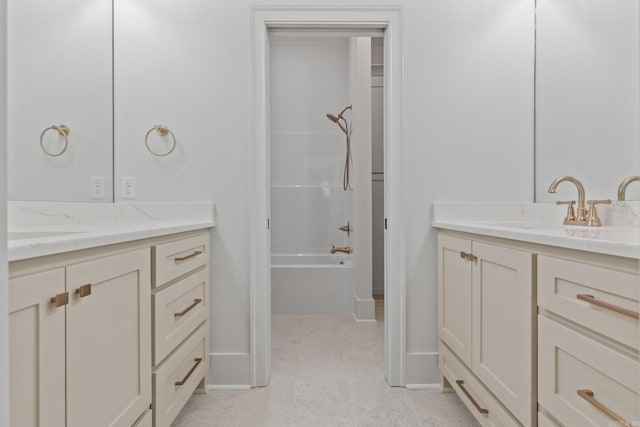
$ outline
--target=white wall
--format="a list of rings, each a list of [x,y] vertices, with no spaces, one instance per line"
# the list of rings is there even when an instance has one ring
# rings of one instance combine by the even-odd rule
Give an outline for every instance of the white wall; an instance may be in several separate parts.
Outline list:
[[[8,7],[8,93],[9,113],[8,140],[9,198],[15,200],[91,201],[91,177],[105,177],[105,197],[94,201],[103,202],[112,200],[112,39],[111,0],[57,0],[53,2],[38,0],[10,0]],[[50,126],[65,124],[70,128],[67,151],[58,157],[50,157],[42,152],[39,140],[42,131]],[[45,148],[56,154],[64,148],[64,138],[51,129],[44,136]]]
[[[272,4],[266,0],[230,0],[226,1],[190,0],[162,3],[152,0],[116,3],[115,96],[116,181],[123,176],[138,176],[138,199],[144,201],[216,200],[218,225],[212,234],[211,330],[212,382],[219,384],[249,384],[249,205],[248,136],[249,122],[249,5]],[[437,383],[437,345],[435,231],[430,227],[432,201],[533,201],[533,44],[534,0],[349,0],[348,5],[401,5],[405,6],[406,163],[408,208],[407,275],[407,384]],[[146,151],[140,136],[154,123],[166,123],[178,137],[178,152],[166,159],[151,158]],[[304,5],[323,4],[320,0],[285,0],[278,4]]]
[[[537,4],[536,91],[536,201],[576,200],[576,188],[570,184],[560,185],[556,194],[547,194],[548,187],[556,177],[566,175],[574,176],[583,183],[588,199],[616,199],[618,186],[625,177],[640,174],[640,1],[576,0],[539,0]],[[640,185],[634,184],[628,188],[627,200],[640,200]]]
[[[9,398],[8,339],[8,303],[7,262],[6,209],[7,205],[6,140],[6,35],[5,31],[0,31],[0,427],[9,427],[9,409],[8,402]],[[0,28],[6,28],[6,0],[0,0]]]

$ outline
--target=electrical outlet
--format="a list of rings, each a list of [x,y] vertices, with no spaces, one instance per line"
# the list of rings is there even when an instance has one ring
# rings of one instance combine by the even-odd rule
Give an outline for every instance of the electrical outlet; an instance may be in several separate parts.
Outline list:
[[[105,177],[91,177],[91,199],[105,199]]]
[[[122,177],[122,186],[121,197],[124,199],[136,199],[136,177]]]

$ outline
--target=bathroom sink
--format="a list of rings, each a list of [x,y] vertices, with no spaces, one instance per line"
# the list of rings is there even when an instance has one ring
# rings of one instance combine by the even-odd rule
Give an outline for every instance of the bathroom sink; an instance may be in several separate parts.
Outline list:
[[[561,224],[551,224],[528,222],[502,222],[498,221],[494,222],[490,221],[480,221],[476,222],[474,221],[473,223],[480,226],[498,227],[505,228],[528,230],[534,231],[551,230],[560,230],[565,227]]]
[[[22,240],[38,238],[58,237],[63,236],[82,233],[81,232],[71,231],[9,231],[6,238],[10,241],[15,240]]]

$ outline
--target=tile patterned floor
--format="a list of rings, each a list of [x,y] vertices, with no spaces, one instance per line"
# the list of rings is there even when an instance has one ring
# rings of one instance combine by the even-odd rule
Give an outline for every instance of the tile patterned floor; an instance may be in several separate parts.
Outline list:
[[[455,394],[443,394],[435,390],[410,390],[387,386],[383,373],[384,354],[383,345],[383,302],[377,299],[376,306],[377,323],[355,323],[351,317],[339,316],[274,316],[272,320],[272,375],[269,387],[242,391],[215,391],[205,395],[193,395],[171,427],[259,427],[266,426],[281,427],[364,426],[379,427],[395,426],[402,427],[478,427],[477,423]]]

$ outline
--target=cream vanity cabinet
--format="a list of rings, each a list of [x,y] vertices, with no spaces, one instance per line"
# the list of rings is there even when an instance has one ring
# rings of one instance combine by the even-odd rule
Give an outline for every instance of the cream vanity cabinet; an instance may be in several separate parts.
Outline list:
[[[510,246],[507,242],[491,243],[462,234],[442,232],[438,236],[438,288],[440,351],[441,373],[483,426],[532,426],[536,424],[534,336],[535,324],[535,288],[533,282],[534,255],[528,251]]]
[[[640,331],[638,317],[640,305],[640,280],[638,260],[589,253],[590,257],[561,257],[540,255],[538,263],[538,363],[539,403],[542,417],[549,426],[640,426]]]
[[[10,391],[11,425],[23,427],[38,426],[54,427],[151,426],[156,411],[166,409],[161,405],[173,403],[172,409],[177,414],[186,399],[179,402],[160,402],[150,411],[154,397],[154,376],[165,367],[172,382],[175,376],[185,377],[190,371],[186,359],[196,352],[202,360],[198,369],[191,372],[191,377],[204,384],[208,367],[208,301],[208,233],[191,233],[137,241],[18,261],[10,262],[9,306],[10,342]],[[177,325],[188,324],[188,328],[173,325],[173,330],[180,330],[170,340],[171,348],[163,347],[167,356],[165,365],[153,362],[154,341],[159,346],[157,337],[153,340],[152,331],[166,330],[168,322],[158,325],[158,311],[152,316],[152,303],[159,295],[153,288],[152,273],[158,264],[151,260],[159,247],[176,247],[197,238],[202,248],[198,261],[199,274],[178,269],[186,278],[166,284],[164,290],[169,293],[166,304],[172,308],[183,302],[182,295],[202,295],[200,311],[194,309],[182,316],[173,316]],[[195,388],[190,381],[182,387],[170,384],[190,394]],[[166,423],[158,419],[155,425],[169,425],[173,418]]]

